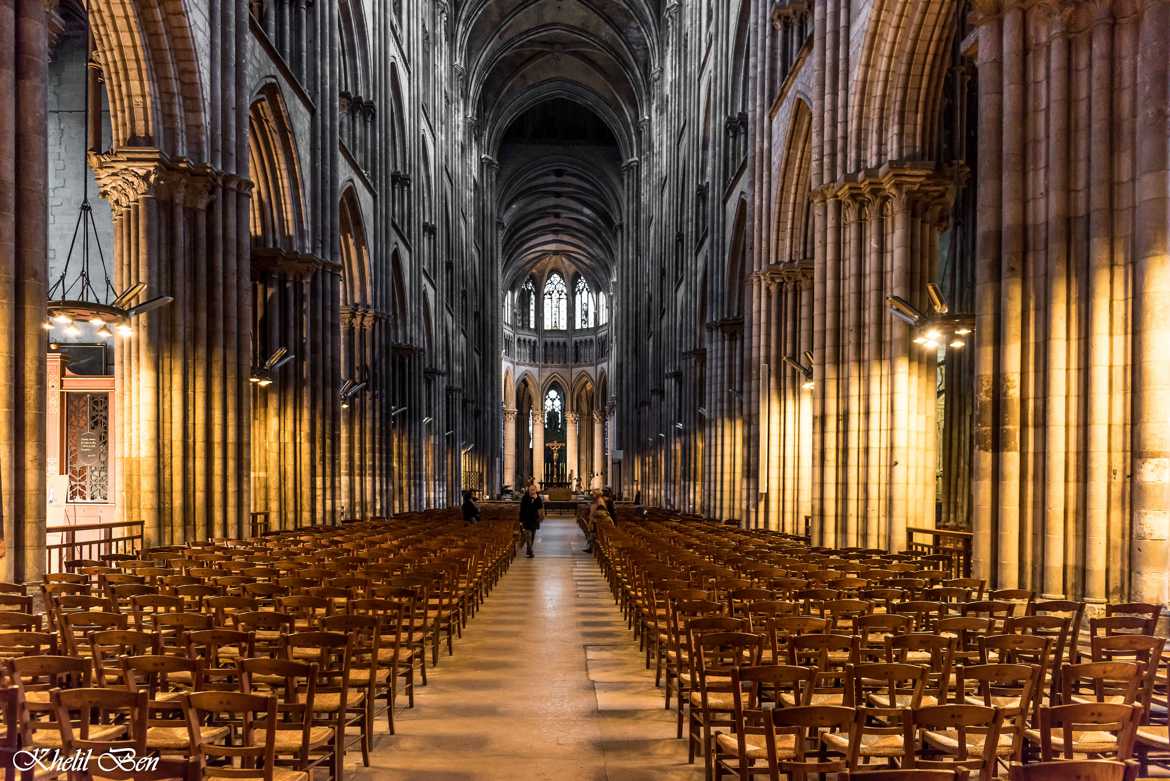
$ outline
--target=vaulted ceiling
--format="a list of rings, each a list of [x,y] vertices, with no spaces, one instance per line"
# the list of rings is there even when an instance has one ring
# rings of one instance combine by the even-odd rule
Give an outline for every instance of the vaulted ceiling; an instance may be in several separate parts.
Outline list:
[[[553,254],[569,256],[595,286],[609,280],[616,260],[617,230],[621,212],[621,163],[637,155],[639,119],[648,114],[650,71],[656,58],[658,0],[471,0],[459,10],[458,45],[485,152],[496,157],[501,166],[497,186],[499,212],[506,226],[501,246],[504,282],[508,286],[544,257]]]

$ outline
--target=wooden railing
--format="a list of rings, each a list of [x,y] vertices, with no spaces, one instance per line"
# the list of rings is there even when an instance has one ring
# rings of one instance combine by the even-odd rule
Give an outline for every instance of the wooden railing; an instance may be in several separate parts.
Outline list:
[[[81,560],[101,561],[107,555],[134,555],[144,546],[144,521],[126,521],[115,523],[89,524],[66,526],[50,526],[46,528],[46,573],[66,572],[66,562]]]
[[[955,530],[912,527],[907,527],[906,550],[912,552],[926,555],[947,563],[954,577],[969,577],[971,572],[972,546],[973,534],[969,532]]]

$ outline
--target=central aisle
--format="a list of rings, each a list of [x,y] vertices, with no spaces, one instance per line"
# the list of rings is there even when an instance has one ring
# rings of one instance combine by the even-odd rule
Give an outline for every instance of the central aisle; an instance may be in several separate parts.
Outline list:
[[[581,551],[585,541],[571,518],[547,519],[538,537],[534,560],[520,555],[457,643],[455,657],[442,657],[427,686],[418,689],[415,709],[396,711],[396,736],[379,735],[369,769],[360,768],[360,754],[348,753],[346,778],[367,781],[390,779],[445,779],[665,781],[701,779],[703,764],[687,765],[685,741],[675,740],[674,712],[663,709],[662,693],[654,683],[593,559]]]

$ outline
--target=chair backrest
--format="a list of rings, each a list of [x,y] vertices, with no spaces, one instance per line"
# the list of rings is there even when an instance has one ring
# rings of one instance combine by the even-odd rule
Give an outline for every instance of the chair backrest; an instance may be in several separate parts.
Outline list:
[[[1119,701],[1125,704],[1136,704],[1143,691],[1145,679],[1145,663],[1138,661],[1105,661],[1063,665],[1060,673],[1061,703],[1068,704],[1080,699],[1090,699],[1097,702]]]
[[[54,689],[51,693],[51,702],[55,712],[64,754],[69,755],[82,751],[92,751],[95,756],[106,753],[128,751],[137,757],[146,756],[146,727],[148,698],[145,691],[87,687],[72,689]]]
[[[1137,725],[1141,712],[1139,707],[1126,704],[1087,702],[1040,708],[1038,724],[1041,742],[1041,756],[1044,761],[1050,761],[1060,755],[1065,759],[1073,759],[1075,754],[1091,753],[1099,755],[1112,753],[1115,760],[1127,760],[1132,754]],[[1059,730],[1062,738],[1058,748],[1052,739],[1054,731]],[[1103,740],[1099,733],[1112,733],[1112,740]]]
[[[1073,760],[1042,762],[1025,765],[1013,765],[1010,769],[1010,781],[1135,781],[1139,768],[1136,762],[1123,762],[1112,760],[1093,759],[1089,760]]]
[[[252,770],[251,778],[259,777],[264,781],[273,781],[275,762],[275,732],[277,721],[277,697],[222,691],[205,691],[190,694],[186,700],[192,752],[204,777],[231,777],[222,767],[214,767],[227,761],[239,768]],[[220,735],[220,731],[203,729],[217,723],[224,716],[228,717],[226,723],[238,725],[236,729],[230,730],[224,743],[213,742],[210,735]]]
[[[996,756],[1004,715],[1000,709],[978,705],[960,704],[945,704],[903,711],[906,753],[903,761],[906,768],[954,768],[958,766],[977,771],[981,781],[991,781],[996,765]],[[924,755],[915,750],[916,746],[928,744],[918,734],[931,731],[952,733],[956,747],[953,753],[940,757]],[[971,756],[972,745],[983,747],[979,756]],[[970,741],[967,736],[980,736],[980,741]]]

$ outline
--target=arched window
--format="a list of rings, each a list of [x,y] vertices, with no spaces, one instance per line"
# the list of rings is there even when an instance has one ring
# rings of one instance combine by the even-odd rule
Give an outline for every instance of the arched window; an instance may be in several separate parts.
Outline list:
[[[536,296],[535,287],[530,277],[525,283],[522,290],[524,296],[521,301],[521,309],[527,304],[528,311],[528,320],[527,327],[531,329],[536,329],[535,304],[535,300]]]
[[[598,308],[597,325],[605,325],[608,321],[608,304],[606,292],[602,291],[598,295]]]
[[[592,328],[595,324],[595,312],[591,290],[584,277],[579,277],[575,287],[576,310],[578,327],[583,328]]]
[[[559,273],[553,273],[546,282],[544,290],[544,329],[549,330],[563,330],[567,328],[567,290],[563,279]]]
[[[555,385],[549,389],[546,395],[544,403],[545,427],[548,432],[556,432],[560,430],[563,424],[564,399],[559,386]]]
[[[503,303],[503,321],[507,324],[511,324],[512,320],[512,294],[510,290],[505,292]]]

